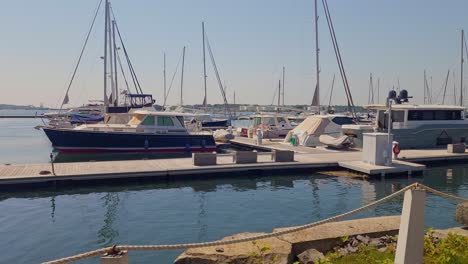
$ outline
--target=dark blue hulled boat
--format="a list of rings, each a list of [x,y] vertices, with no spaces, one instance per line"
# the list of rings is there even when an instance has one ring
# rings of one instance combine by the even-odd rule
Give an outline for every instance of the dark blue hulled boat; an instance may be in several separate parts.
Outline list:
[[[216,146],[213,136],[209,133],[189,133],[183,124],[183,114],[163,112],[141,111],[135,111],[132,115],[132,119],[126,124],[86,124],[71,128],[43,127],[44,132],[52,143],[53,147],[61,152],[210,152],[216,150]]]

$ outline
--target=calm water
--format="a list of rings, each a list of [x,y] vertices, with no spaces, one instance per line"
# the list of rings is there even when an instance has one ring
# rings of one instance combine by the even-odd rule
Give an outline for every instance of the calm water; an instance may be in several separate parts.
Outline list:
[[[4,192],[0,194],[0,248],[7,249],[2,254],[2,263],[35,263],[115,244],[164,244],[209,241],[240,232],[269,232],[274,228],[308,223],[344,212],[380,198],[414,181],[419,181],[443,191],[468,197],[468,166],[453,166],[453,177],[447,177],[447,167],[430,169],[423,178],[367,181],[322,176],[317,174],[301,176],[284,176],[180,182],[168,184],[127,184],[123,186],[101,187],[81,187],[70,190],[51,190],[44,192],[30,192],[24,193]],[[430,195],[427,200],[427,226],[445,228],[458,225],[453,220],[455,202]],[[167,251],[156,253],[144,252],[130,253],[132,263],[171,263],[181,251]],[[398,198],[373,210],[361,213],[355,217],[399,214],[403,198]],[[97,258],[84,263],[98,263]]]
[[[468,165],[454,165],[449,167],[432,168],[425,173],[424,177],[409,179],[405,178],[367,181],[323,176],[318,174],[291,176],[259,177],[166,183],[153,183],[90,187],[82,187],[24,192],[0,191],[0,248],[4,249],[0,263],[37,263],[115,244],[164,244],[209,241],[240,232],[270,232],[273,228],[304,224],[345,212],[385,196],[415,181],[419,181],[441,191],[468,197]],[[48,160],[51,145],[41,132],[31,128],[42,121],[31,119],[0,119],[0,163],[44,162]],[[452,220],[456,203],[437,197],[429,196],[427,200],[427,226],[445,228],[458,225]],[[131,263],[171,263],[181,251],[131,253]],[[400,214],[402,198],[398,198],[373,210],[362,213],[353,217]],[[453,169],[453,176],[447,176],[447,169]],[[84,263],[98,263],[97,258]]]

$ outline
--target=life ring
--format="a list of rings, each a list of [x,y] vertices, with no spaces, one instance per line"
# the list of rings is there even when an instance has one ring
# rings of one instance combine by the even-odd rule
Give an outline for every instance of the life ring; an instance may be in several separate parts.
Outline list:
[[[395,144],[393,147],[393,152],[396,156],[397,155],[399,154],[401,150],[399,144]]]

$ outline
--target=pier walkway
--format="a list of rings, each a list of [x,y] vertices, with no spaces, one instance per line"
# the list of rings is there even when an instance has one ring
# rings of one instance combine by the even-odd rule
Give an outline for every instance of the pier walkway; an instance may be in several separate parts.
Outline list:
[[[0,165],[0,186],[4,185],[49,182],[53,181],[86,180],[84,181],[111,179],[149,177],[164,180],[174,180],[198,175],[200,177],[222,174],[226,176],[232,175],[237,172],[250,172],[273,171],[278,170],[293,173],[298,170],[310,169],[315,170],[336,169],[340,162],[360,160],[362,153],[358,151],[330,151],[326,149],[317,149],[318,153],[296,153],[294,162],[272,162],[270,153],[258,153],[258,162],[251,164],[233,164],[232,155],[226,154],[218,155],[216,166],[193,166],[191,158],[142,160],[63,163],[54,163],[55,175],[43,173],[52,172],[51,163],[34,164]],[[468,153],[458,154],[448,153],[444,148],[435,150],[403,150],[400,155],[403,161],[422,162],[468,160]]]

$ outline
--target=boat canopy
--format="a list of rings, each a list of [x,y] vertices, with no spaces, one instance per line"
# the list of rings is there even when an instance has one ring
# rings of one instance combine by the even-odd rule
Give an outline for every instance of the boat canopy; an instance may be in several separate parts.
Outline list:
[[[131,93],[125,95],[125,105],[129,105],[134,108],[149,106],[152,106],[155,102],[151,94],[131,94]]]

